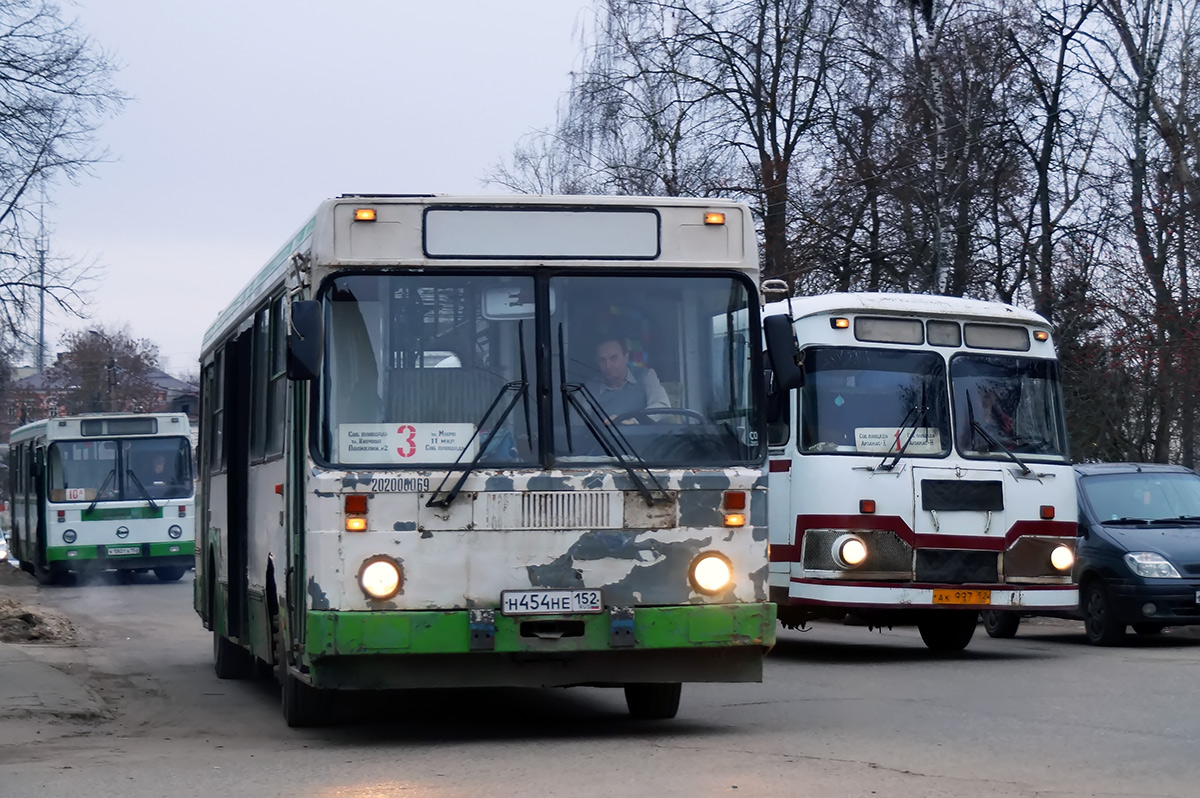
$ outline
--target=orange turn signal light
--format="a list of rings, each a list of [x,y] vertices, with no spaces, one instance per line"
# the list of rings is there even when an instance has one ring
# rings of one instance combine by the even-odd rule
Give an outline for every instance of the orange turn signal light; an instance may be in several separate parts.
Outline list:
[[[345,529],[349,532],[362,532],[367,530],[367,518],[359,516],[361,517],[348,517],[345,522]]]
[[[726,527],[743,527],[746,523],[746,517],[744,513],[726,513],[724,519],[724,523]]]

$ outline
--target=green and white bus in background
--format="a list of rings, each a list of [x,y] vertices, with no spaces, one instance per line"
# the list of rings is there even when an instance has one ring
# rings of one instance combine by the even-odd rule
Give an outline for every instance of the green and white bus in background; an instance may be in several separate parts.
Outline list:
[[[213,633],[216,672],[225,679],[252,674],[256,660],[276,668],[289,725],[320,723],[328,696],[338,690],[443,687],[584,685],[622,687],[631,714],[651,718],[674,717],[684,681],[758,681],[776,629],[775,606],[769,603],[758,273],[755,231],[746,206],[719,200],[606,197],[480,197],[348,195],[325,202],[216,320],[202,343],[201,516],[195,607]]]
[[[10,435],[9,456],[12,527],[10,533],[11,556],[44,585],[72,574],[110,570],[127,573],[152,570],[161,581],[177,581],[194,563],[194,488],[189,420],[185,414],[96,414],[54,417],[20,426]]]

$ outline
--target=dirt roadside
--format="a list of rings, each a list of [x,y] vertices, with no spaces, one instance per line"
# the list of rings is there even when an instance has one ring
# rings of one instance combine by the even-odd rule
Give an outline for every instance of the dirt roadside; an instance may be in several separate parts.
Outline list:
[[[32,576],[6,563],[0,563],[0,643],[47,643],[70,646],[82,643],[81,629],[67,616],[50,608],[38,598],[38,583]]]

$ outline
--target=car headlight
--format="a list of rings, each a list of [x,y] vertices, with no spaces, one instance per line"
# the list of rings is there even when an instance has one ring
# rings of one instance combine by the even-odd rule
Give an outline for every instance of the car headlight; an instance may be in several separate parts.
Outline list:
[[[179,539],[182,535],[182,528],[178,525],[171,525],[168,530],[168,535],[173,539]]]
[[[1066,572],[1071,569],[1074,563],[1074,555],[1071,548],[1065,545],[1061,545],[1054,548],[1051,553],[1050,558],[1051,565],[1057,570]]]
[[[77,533],[72,529],[68,529],[63,532],[62,537],[63,541],[68,544],[74,544],[77,538]]]
[[[716,594],[727,588],[732,581],[733,572],[730,562],[724,556],[714,552],[707,552],[696,557],[691,564],[689,571],[689,577],[693,587],[697,592],[708,594]]]
[[[1138,576],[1150,578],[1182,578],[1179,573],[1172,564],[1159,554],[1151,552],[1132,552],[1124,555],[1124,560],[1128,567]]]
[[[835,561],[840,566],[844,568],[856,568],[866,560],[868,551],[865,541],[855,535],[842,535],[834,541],[832,551]]]
[[[401,566],[393,559],[384,555],[379,555],[365,560],[359,572],[358,579],[360,586],[369,599],[386,600],[396,595],[399,591],[403,581],[403,572]]]

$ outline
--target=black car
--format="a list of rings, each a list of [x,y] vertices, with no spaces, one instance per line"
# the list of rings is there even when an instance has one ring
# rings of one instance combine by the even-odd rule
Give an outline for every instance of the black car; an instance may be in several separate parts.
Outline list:
[[[1166,626],[1200,625],[1200,475],[1190,469],[1171,465],[1142,463],[1081,464],[1075,467],[1079,502],[1079,530],[1073,574],[1081,590],[1078,610],[1067,617],[1082,618],[1089,643],[1114,646],[1124,638],[1128,625],[1138,634],[1158,634]],[[984,626],[992,637],[1011,637],[1016,631],[1021,613],[993,611],[984,613]]]

